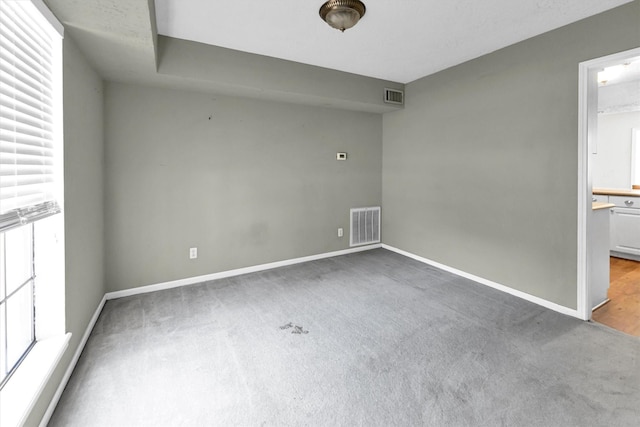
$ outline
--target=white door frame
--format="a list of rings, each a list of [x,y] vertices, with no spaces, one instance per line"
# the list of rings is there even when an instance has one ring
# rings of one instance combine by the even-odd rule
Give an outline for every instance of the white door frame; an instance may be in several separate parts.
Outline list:
[[[597,72],[606,67],[622,63],[628,60],[640,59],[640,47],[629,50],[579,63],[579,108],[578,113],[579,137],[578,156],[578,211],[577,296],[577,308],[578,316],[584,320],[591,320],[592,309],[590,300],[588,255],[588,242],[592,196],[592,178],[590,160],[590,152],[596,148],[597,116]]]

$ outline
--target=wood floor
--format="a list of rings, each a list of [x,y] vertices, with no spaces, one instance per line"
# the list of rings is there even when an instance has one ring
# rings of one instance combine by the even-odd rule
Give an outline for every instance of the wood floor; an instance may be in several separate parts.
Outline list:
[[[640,336],[640,262],[611,257],[610,260],[610,287],[608,293],[610,302],[593,312],[593,320],[634,336]]]

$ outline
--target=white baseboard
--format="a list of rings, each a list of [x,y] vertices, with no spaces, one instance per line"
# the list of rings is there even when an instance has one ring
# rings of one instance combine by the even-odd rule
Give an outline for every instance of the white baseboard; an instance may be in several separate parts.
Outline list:
[[[478,283],[512,295],[536,304],[560,313],[581,319],[577,310],[571,309],[549,301],[526,293],[498,283],[474,275],[420,256],[405,251],[382,243],[382,248],[389,250],[443,270],[462,277],[469,279]]]
[[[544,307],[563,314],[579,318],[577,311],[494,282],[465,272],[394,247],[384,244],[374,244],[337,251],[247,267],[183,279],[119,291],[106,293],[99,304],[86,330],[70,364],[47,409],[39,426],[46,427],[70,378],[96,322],[107,300],[194,284],[212,280],[224,278],[317,260],[354,253],[375,249],[382,247],[383,248],[465,278],[515,296]]]
[[[615,251],[610,251],[610,256],[634,261],[640,261],[640,255],[631,254]]]
[[[598,309],[603,306],[609,302],[610,302],[610,299],[608,297],[606,300],[597,305],[592,308],[592,311],[594,311]]]
[[[67,384],[86,344],[91,333],[106,302],[106,294],[101,300],[92,317],[86,329],[70,363],[43,417],[38,427],[46,427],[49,422]]]
[[[373,244],[375,245],[361,246],[342,250],[286,260],[269,263],[215,273],[187,278],[134,288],[118,291],[110,292],[105,295],[108,300],[152,292],[195,284],[213,280],[225,278],[256,272],[317,260],[359,252],[380,248],[382,244]]]
[[[316,260],[365,251],[380,248],[382,244],[376,244],[337,251],[270,263],[211,274],[183,279],[119,291],[106,293],[103,297],[93,315],[77,348],[73,358],[66,371],[38,427],[46,427],[51,418],[85,346],[103,308],[107,300],[151,292],[199,283],[211,280],[235,276],[243,274],[266,270]]]

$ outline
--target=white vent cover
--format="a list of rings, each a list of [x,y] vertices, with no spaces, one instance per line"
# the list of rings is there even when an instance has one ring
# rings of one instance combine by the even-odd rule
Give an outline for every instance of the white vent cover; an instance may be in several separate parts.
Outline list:
[[[351,222],[350,246],[357,246],[367,244],[380,242],[380,207],[368,207],[366,208],[355,208],[350,210]]]
[[[393,89],[385,88],[384,91],[384,102],[386,103],[402,105],[404,102],[404,92],[402,91]]]

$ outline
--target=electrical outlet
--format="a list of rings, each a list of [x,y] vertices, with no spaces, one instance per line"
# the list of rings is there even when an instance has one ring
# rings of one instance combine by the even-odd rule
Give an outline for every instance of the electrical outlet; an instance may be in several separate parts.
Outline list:
[[[189,249],[189,258],[192,259],[196,259],[198,255],[197,252],[197,247],[194,247]]]
[[[345,152],[338,152],[336,155],[336,159],[339,160],[346,160],[347,158],[347,153]]]
[[[338,237],[343,237],[343,228],[338,228]]]

